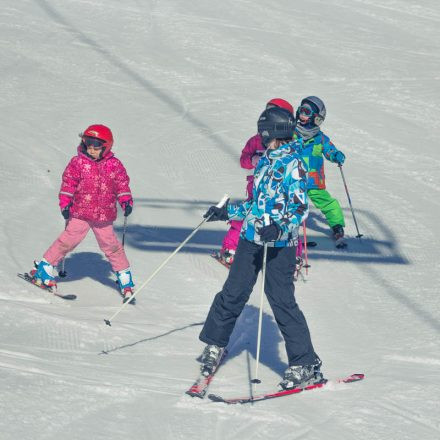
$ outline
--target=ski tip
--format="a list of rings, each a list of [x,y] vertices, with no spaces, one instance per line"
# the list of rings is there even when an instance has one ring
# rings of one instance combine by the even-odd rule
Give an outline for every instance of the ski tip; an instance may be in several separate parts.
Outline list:
[[[60,294],[54,294],[57,296],[61,297],[62,299],[69,300],[76,300],[77,298],[77,296],[73,294],[62,295]]]
[[[365,374],[361,373],[356,373],[351,376],[351,377],[357,380],[361,380],[365,378]]]
[[[227,403],[223,398],[214,394],[209,394],[208,397],[210,400],[214,402]]]
[[[111,324],[110,320],[104,319],[105,324],[109,326],[111,326]]]
[[[199,392],[189,390],[184,393],[192,397],[196,397],[202,399],[204,398],[204,394],[202,394]]]
[[[365,378],[365,374],[361,373],[355,373],[341,380],[341,382],[345,383],[349,383],[359,381],[364,379]]]

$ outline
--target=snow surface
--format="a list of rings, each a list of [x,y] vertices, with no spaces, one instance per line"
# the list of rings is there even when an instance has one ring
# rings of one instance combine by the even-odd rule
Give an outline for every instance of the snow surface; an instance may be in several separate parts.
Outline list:
[[[439,330],[439,139],[440,3],[436,0],[282,0],[164,1],[112,0],[0,0],[1,191],[3,200],[0,216],[1,255],[0,439],[336,439],[440,439]],[[363,239],[358,241],[338,167],[327,164],[328,188],[341,202],[346,214],[349,249],[336,252],[321,214],[313,208],[308,223],[308,238],[319,243],[309,254],[311,266],[306,282],[297,283],[297,299],[308,320],[316,349],[324,361],[323,372],[330,378],[358,372],[367,374],[364,381],[245,406],[230,406],[192,398],[183,394],[198,374],[197,358],[203,348],[197,337],[212,300],[226,278],[226,270],[207,255],[210,250],[219,246],[227,225],[207,224],[138,295],[138,305],[125,308],[108,328],[103,322],[121,306],[110,269],[91,234],[66,260],[67,278],[60,283],[60,292],[78,294],[76,302],[67,302],[37,290],[16,277],[17,272],[28,271],[64,227],[56,202],[61,173],[78,145],[77,133],[91,123],[107,123],[116,135],[115,151],[130,173],[136,206],[130,220],[125,244],[138,286],[145,281],[154,270],[200,222],[202,213],[226,192],[238,199],[244,196],[245,174],[237,162],[244,143],[256,130],[256,120],[269,98],[284,97],[296,104],[309,93],[323,97],[329,114],[323,128],[348,158],[344,170]],[[259,283],[231,338],[230,355],[211,386],[211,392],[233,397],[247,395],[254,370]],[[267,304],[264,318],[260,392],[273,390],[287,364],[283,344]],[[122,215],[115,224],[122,235]]]

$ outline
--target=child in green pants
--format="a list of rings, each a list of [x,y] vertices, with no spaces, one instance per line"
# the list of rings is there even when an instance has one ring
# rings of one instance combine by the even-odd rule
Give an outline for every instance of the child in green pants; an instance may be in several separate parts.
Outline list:
[[[328,137],[321,131],[320,126],[324,120],[326,115],[326,109],[322,100],[315,96],[310,96],[303,99],[297,111],[297,124],[296,129],[297,135],[303,137],[303,149],[301,154],[308,167],[308,180],[307,184],[308,196],[318,210],[319,209],[324,214],[329,225],[332,229],[337,248],[347,247],[344,238],[344,229],[345,224],[344,217],[341,207],[337,199],[333,198],[327,190],[325,185],[324,162],[323,157],[334,163],[343,164],[345,160],[345,155],[335,147]]]

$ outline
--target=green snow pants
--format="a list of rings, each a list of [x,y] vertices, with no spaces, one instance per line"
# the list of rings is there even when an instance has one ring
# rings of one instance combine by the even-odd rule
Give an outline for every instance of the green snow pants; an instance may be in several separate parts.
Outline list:
[[[312,189],[307,191],[309,197],[317,209],[319,209],[325,216],[330,227],[337,225],[345,226],[344,216],[341,207],[339,203],[336,199],[332,197],[328,191],[324,189]]]

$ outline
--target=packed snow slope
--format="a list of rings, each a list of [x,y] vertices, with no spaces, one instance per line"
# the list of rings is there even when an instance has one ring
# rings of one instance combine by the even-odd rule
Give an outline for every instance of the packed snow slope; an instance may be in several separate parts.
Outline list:
[[[440,353],[439,346],[439,138],[440,5],[438,0],[285,0],[270,2],[259,0],[126,1],[106,0],[0,0],[0,102],[2,106],[0,248],[0,329],[1,439],[250,439],[367,440],[439,439],[440,433],[438,410]],[[208,223],[139,294],[137,306],[126,307],[108,327],[103,323],[122,306],[111,271],[92,234],[64,261],[68,276],[58,284],[60,292],[78,294],[76,302],[63,301],[21,281],[16,274],[30,269],[65,226],[56,203],[61,173],[78,146],[78,133],[92,123],[109,124],[116,138],[114,150],[130,173],[136,205],[127,225],[126,248],[138,287],[199,223],[205,210],[225,193],[243,199],[246,182],[238,158],[246,140],[256,132],[256,121],[266,102],[273,97],[287,98],[297,107],[302,97],[313,94],[322,97],[329,111],[323,129],[348,157],[343,168],[362,237],[359,241],[338,167],[326,163],[328,189],[344,206],[349,249],[335,250],[322,214],[312,207],[308,225],[308,238],[319,244],[308,252],[311,266],[304,282],[297,282],[296,297],[308,320],[316,350],[323,360],[323,371],[329,379],[363,371],[365,381],[244,406],[228,406],[184,395],[198,373],[197,359],[204,346],[197,338],[212,300],[227,277],[226,269],[209,257],[209,250],[219,247],[227,225]],[[230,354],[211,387],[211,392],[231,397],[250,394],[249,380],[254,375],[260,280],[230,341]],[[286,365],[284,346],[270,310],[265,303],[259,392],[274,390]],[[122,214],[114,226],[122,236]]]

